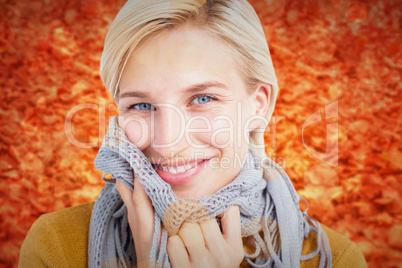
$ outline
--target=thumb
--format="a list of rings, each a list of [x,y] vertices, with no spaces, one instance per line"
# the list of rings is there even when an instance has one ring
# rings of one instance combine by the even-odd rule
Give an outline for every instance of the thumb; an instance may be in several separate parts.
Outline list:
[[[116,180],[116,187],[119,193],[127,207],[130,211],[141,209],[143,210],[152,209],[153,209],[151,201],[145,190],[142,185],[139,181],[138,178],[134,172],[134,190],[129,189],[121,180]]]
[[[142,229],[146,229],[149,233],[153,225],[154,217],[154,213],[152,204],[150,199],[136,175],[134,172],[134,190],[129,189],[121,180],[116,180],[116,187],[121,197],[127,208],[129,214],[134,217],[129,217],[129,221],[135,221],[137,228]]]
[[[134,191],[133,196],[134,202],[133,202],[137,208],[137,212],[139,213],[143,213],[145,214],[140,214],[140,217],[143,217],[148,218],[142,223],[145,224],[150,224],[153,228],[154,224],[154,213],[155,213],[153,209],[152,203],[149,197],[135,173],[134,174]],[[161,244],[162,228],[160,228],[160,232],[159,247],[160,249]],[[150,220],[151,216],[152,218],[152,223]]]
[[[141,221],[142,226],[144,226],[148,225],[153,231],[154,223],[154,211],[151,200],[143,187],[142,183],[140,181],[134,171],[134,183],[133,202],[137,212],[138,217],[143,218],[138,220]],[[161,245],[161,237],[159,240],[159,249]],[[160,230],[160,238],[162,235],[162,227]]]
[[[235,245],[242,244],[241,231],[241,226],[240,211],[238,206],[236,205],[232,205],[232,206],[228,208],[225,212],[220,215],[222,215],[221,220],[222,230],[222,234],[225,240],[226,241],[230,244]]]
[[[153,213],[153,209],[151,200],[143,187],[143,186],[134,171],[134,185],[133,198],[133,202],[137,209],[141,210],[141,212],[146,212],[148,215],[149,211],[147,210],[151,210]]]
[[[152,245],[152,238],[154,230],[153,229],[154,213],[151,201],[135,173],[134,174],[134,191],[130,190],[122,181],[118,180],[116,182],[116,187],[124,202],[127,208],[128,217],[128,221],[133,235],[136,254],[139,261],[146,261],[149,259],[149,255]]]
[[[134,209],[133,205],[133,201],[132,199],[133,195],[133,191],[126,186],[121,180],[116,180],[116,188],[120,195],[128,210],[131,211]]]

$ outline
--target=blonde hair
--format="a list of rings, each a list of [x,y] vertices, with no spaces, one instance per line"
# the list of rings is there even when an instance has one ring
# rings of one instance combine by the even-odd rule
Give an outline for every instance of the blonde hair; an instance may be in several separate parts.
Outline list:
[[[271,84],[270,101],[265,123],[269,122],[273,113],[279,88],[265,35],[260,21],[253,7],[245,0],[128,0],[119,12],[111,25],[106,37],[100,65],[100,75],[105,86],[112,95],[114,100],[118,103],[119,87],[119,82],[128,58],[141,41],[145,41],[166,30],[181,26],[192,25],[197,26],[216,40],[225,44],[225,48],[237,63],[240,74],[248,91],[254,91],[260,81]],[[250,147],[254,155],[262,159],[267,159],[272,165],[272,161],[265,155],[263,131],[257,130],[250,133]],[[260,168],[265,179],[269,179],[269,170]],[[264,125],[263,130],[268,126]]]

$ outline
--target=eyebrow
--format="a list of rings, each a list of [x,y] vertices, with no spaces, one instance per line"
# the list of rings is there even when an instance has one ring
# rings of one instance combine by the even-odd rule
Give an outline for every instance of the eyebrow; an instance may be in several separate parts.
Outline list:
[[[214,81],[208,81],[210,82],[205,82],[196,84],[188,87],[182,90],[184,92],[189,92],[194,93],[196,92],[205,90],[211,87],[217,87],[225,89],[227,89],[227,88],[224,84]],[[146,98],[148,94],[142,91],[130,91],[124,93],[119,96],[120,99],[124,98],[129,97]]]

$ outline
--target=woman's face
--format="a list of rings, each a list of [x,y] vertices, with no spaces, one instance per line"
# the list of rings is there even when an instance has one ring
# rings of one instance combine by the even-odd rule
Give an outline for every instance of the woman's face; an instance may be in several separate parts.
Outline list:
[[[234,61],[224,50],[220,44],[199,30],[185,29],[165,32],[139,45],[127,62],[120,81],[119,110],[119,125],[125,130],[128,137],[148,158],[162,179],[171,185],[173,191],[180,198],[198,198],[215,192],[233,180],[241,170],[244,157],[248,149],[248,132],[259,124],[258,120],[246,122],[261,110],[261,100],[267,102],[261,92],[248,93],[238,72]]]

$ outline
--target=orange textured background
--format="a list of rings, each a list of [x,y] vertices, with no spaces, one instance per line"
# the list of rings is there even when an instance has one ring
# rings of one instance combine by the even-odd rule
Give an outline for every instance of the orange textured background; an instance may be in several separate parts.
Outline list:
[[[370,267],[402,267],[402,207],[401,92],[402,55],[401,50],[401,2],[388,0],[353,1],[341,0],[311,0],[305,1],[287,0],[252,0],[251,2],[262,20],[278,78],[280,91],[274,116],[280,120],[268,129],[266,137],[267,151],[274,160],[284,161],[286,170],[299,193],[310,202],[310,215],[353,240],[363,252]],[[99,79],[99,65],[104,39],[110,24],[125,1],[107,0],[20,1],[4,0],[0,2],[0,79],[1,90],[0,131],[0,267],[17,267],[19,249],[32,223],[42,214],[95,200],[104,184],[101,172],[95,169],[93,163],[107,126],[109,116],[117,116],[112,100]],[[313,157],[305,147],[324,153],[327,141],[338,141],[339,154],[331,156],[339,161],[336,167]],[[73,137],[81,142],[95,142],[95,147],[84,149],[73,145],[67,138],[65,123],[71,121]],[[302,136],[303,122],[317,110],[321,110],[323,121],[305,128]],[[339,116],[325,121],[324,107],[337,101]],[[326,124],[338,122],[338,132],[326,139]],[[73,108],[83,108],[77,111],[72,119],[66,121],[66,117]]]

